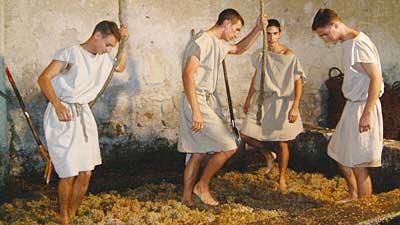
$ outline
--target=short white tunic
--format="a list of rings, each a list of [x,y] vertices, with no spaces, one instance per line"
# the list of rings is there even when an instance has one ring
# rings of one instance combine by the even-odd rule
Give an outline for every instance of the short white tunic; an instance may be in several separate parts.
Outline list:
[[[106,80],[108,75],[112,68],[114,60],[110,53],[93,55],[79,45],[59,50],[55,55],[53,60],[62,61],[67,65],[64,71],[52,80],[52,85],[58,98],[70,109],[70,112],[73,117],[71,121],[65,122],[59,121],[52,103],[48,104],[44,117],[44,128],[48,150],[55,169],[60,178],[76,176],[81,171],[86,171],[93,170],[95,166],[101,164],[101,159],[96,121],[88,104],[98,94]]]
[[[364,109],[368,95],[370,79],[367,74],[359,72],[352,67],[357,63],[372,63],[377,65],[381,77],[381,66],[378,52],[373,42],[364,33],[360,32],[358,36],[353,39],[344,41],[343,44],[343,59],[344,79],[342,89],[344,95],[347,100],[340,119],[328,146],[328,155],[344,166],[351,167],[377,167],[381,166],[381,155],[383,147],[383,125],[381,103],[378,99],[371,117],[371,128],[368,132],[359,133],[359,121]],[[384,88],[383,80],[380,88],[382,96]]]
[[[229,49],[229,45],[226,41],[219,39],[213,35],[202,31],[190,40],[185,50],[183,58],[182,69],[184,68],[187,60],[190,56],[194,55],[196,49],[200,48],[200,64],[195,74],[196,95],[204,121],[204,128],[199,134],[191,130],[192,122],[192,110],[185,94],[182,92],[180,106],[180,127],[178,147],[178,151],[189,153],[202,153],[228,151],[236,148],[236,144],[232,132],[228,130],[227,125],[224,121],[220,104],[215,94],[218,77],[221,67],[222,60],[227,56]]]
[[[258,55],[256,77],[254,87],[256,91],[252,97],[248,112],[243,122],[241,133],[251,137],[260,141],[286,141],[295,139],[297,135],[303,131],[303,124],[300,114],[294,123],[289,123],[288,116],[294,101],[295,81],[299,79],[306,79],[305,74],[299,61],[294,54],[288,55],[278,54],[270,52],[267,55],[268,61],[264,87],[264,101],[262,109],[262,114],[261,125],[257,124],[256,116],[258,109],[258,99],[260,92],[260,83],[262,67],[262,51]]]

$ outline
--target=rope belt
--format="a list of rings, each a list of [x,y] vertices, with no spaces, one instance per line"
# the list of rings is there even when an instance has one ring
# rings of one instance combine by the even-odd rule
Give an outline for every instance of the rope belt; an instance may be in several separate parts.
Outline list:
[[[66,103],[70,106],[73,118],[75,118],[80,117],[80,121],[82,126],[83,132],[85,139],[86,142],[88,142],[88,138],[87,131],[86,123],[84,118],[83,113],[85,109],[83,104],[75,103]]]
[[[196,94],[201,96],[205,96],[206,98],[206,102],[210,105],[214,105],[215,103],[215,96],[211,93],[205,90],[196,90]]]
[[[355,103],[366,102],[366,100],[355,100],[347,99],[345,100],[351,102]]]

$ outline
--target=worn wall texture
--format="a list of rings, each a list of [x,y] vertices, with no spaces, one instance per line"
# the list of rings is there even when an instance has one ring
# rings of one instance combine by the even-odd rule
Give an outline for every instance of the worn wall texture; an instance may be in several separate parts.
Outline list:
[[[0,179],[0,190],[4,185],[4,178],[6,178],[8,174],[9,157],[8,152],[8,140],[7,117],[7,113],[6,100],[0,96]],[[3,61],[4,51],[4,41],[0,41],[0,90],[5,94],[6,88],[5,84],[4,67]],[[0,0],[0,40],[4,40],[4,1]]]
[[[123,15],[126,20],[131,35],[127,46],[129,60],[126,72],[116,75],[109,88],[93,109],[98,122],[104,156],[118,153],[118,148],[110,149],[114,146],[132,145],[132,152],[142,143],[156,143],[160,141],[172,144],[177,142],[179,97],[182,90],[181,79],[181,54],[189,38],[191,29],[207,29],[215,22],[219,12],[228,7],[236,8],[244,17],[245,25],[241,38],[253,27],[259,10],[258,1],[252,0],[206,0],[190,1],[168,0],[127,0],[122,2]],[[377,45],[380,53],[386,82],[390,83],[399,79],[400,33],[397,22],[400,18],[398,0],[350,0],[344,1],[322,0],[268,0],[266,4],[266,11],[270,17],[279,19],[283,26],[282,42],[292,48],[299,57],[308,76],[301,105],[301,111],[305,122],[315,124],[323,124],[325,119],[326,89],[324,82],[327,78],[328,69],[333,66],[340,66],[341,46],[327,46],[312,33],[310,28],[313,15],[319,7],[329,7],[337,9],[347,23],[367,33]],[[0,0],[5,11],[0,11],[0,39],[5,61],[15,75],[16,81],[36,124],[42,128],[42,117],[46,104],[36,83],[37,77],[50,61],[57,49],[82,42],[90,35],[95,24],[102,19],[118,20],[118,0],[73,0],[69,1],[51,0]],[[11,143],[10,152],[12,163],[11,173],[16,175],[42,166],[31,134],[18,106],[14,103],[9,105],[9,128],[11,135]],[[261,47],[261,37],[247,53],[240,56],[228,56],[227,61],[235,111],[239,118],[243,118],[241,107],[248,89],[253,70],[250,58],[252,52]],[[220,92],[224,92],[224,87],[220,84]]]

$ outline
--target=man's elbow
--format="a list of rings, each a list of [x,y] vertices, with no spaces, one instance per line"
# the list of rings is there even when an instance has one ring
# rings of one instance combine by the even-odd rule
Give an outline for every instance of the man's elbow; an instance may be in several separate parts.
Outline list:
[[[243,47],[239,47],[235,50],[237,51],[233,54],[239,55],[243,54],[247,49]]]
[[[243,54],[247,49],[244,47],[238,44],[234,45],[234,49],[233,47],[229,52],[230,54],[239,55]]]
[[[125,68],[125,66],[119,65],[117,66],[116,66],[114,70],[116,72],[120,72],[118,73],[124,72]]]
[[[41,89],[43,85],[43,75],[40,75],[37,80],[37,84],[38,84]]]
[[[381,83],[383,81],[383,77],[377,74],[373,74],[370,78],[371,82]]]
[[[182,74],[181,78],[183,82],[187,81],[187,74],[183,73]]]

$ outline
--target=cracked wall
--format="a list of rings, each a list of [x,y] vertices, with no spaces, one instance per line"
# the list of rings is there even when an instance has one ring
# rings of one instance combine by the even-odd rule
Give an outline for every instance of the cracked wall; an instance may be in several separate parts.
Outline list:
[[[131,151],[135,151],[141,147],[140,143],[176,143],[178,131],[179,97],[182,90],[181,77],[181,55],[192,30],[208,29],[214,23],[219,12],[225,8],[231,7],[237,9],[245,18],[245,26],[240,37],[242,37],[252,28],[259,10],[258,1],[244,0],[201,0],[197,1],[159,0],[124,0],[122,6],[123,14],[131,34],[127,44],[128,62],[127,69],[124,73],[116,75],[103,96],[95,105],[94,111],[99,127],[100,140],[104,158],[118,152],[116,146],[132,146]],[[341,67],[340,60],[341,49],[339,45],[326,47],[310,30],[313,15],[319,7],[331,7],[337,10],[347,23],[367,33],[376,44],[380,53],[386,82],[391,83],[399,79],[400,32],[396,23],[400,18],[400,7],[397,0],[350,0],[346,1],[288,0],[266,0],[266,10],[270,17],[279,19],[283,26],[282,42],[293,49],[301,61],[308,76],[301,105],[303,120],[308,123],[317,124],[324,124],[326,113],[325,109],[327,92],[324,82],[328,77],[328,69],[333,66]],[[90,35],[95,24],[101,20],[108,19],[118,21],[118,0],[79,0],[65,1],[43,0],[0,0],[2,4],[5,24],[4,28],[0,25],[0,29],[4,34],[1,39],[4,46],[5,61],[15,75],[15,79],[28,108],[31,111],[34,123],[39,126],[42,134],[42,118],[46,104],[36,83],[36,79],[49,62],[57,49],[82,42]],[[16,175],[43,167],[32,136],[20,110],[15,102],[8,106],[8,119],[11,135],[11,174]],[[227,63],[235,111],[240,120],[244,116],[241,107],[247,92],[253,72],[251,61],[251,53],[262,46],[260,37],[255,45],[247,52],[240,56],[228,56]],[[222,82],[218,92],[224,93],[224,87]]]

